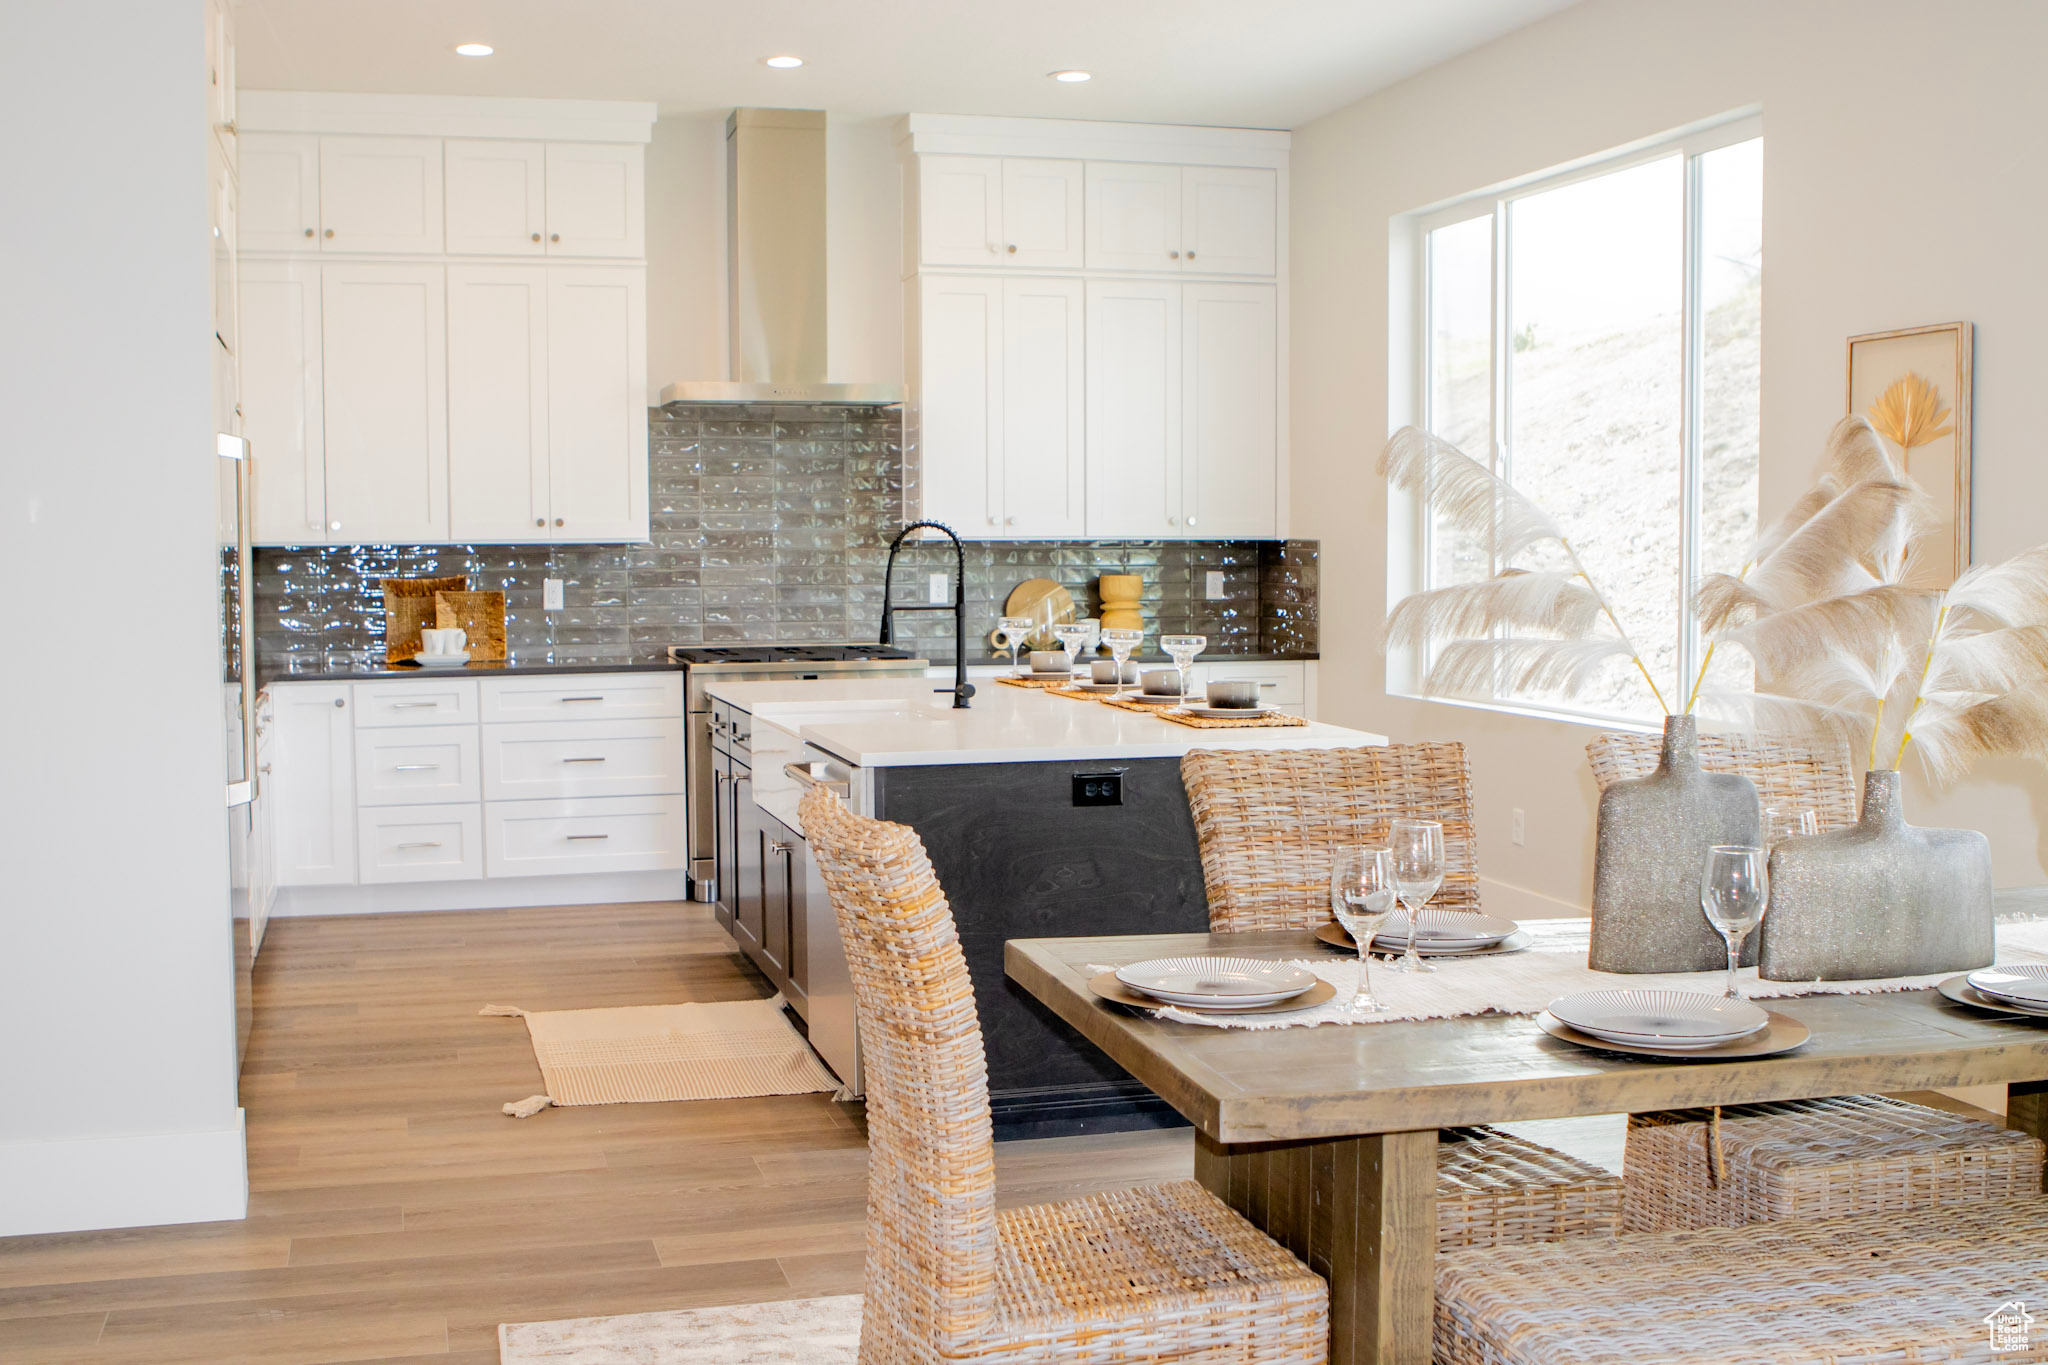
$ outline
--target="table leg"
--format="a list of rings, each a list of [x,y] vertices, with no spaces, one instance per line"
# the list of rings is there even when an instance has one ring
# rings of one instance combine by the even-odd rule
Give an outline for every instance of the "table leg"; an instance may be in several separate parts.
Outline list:
[[[1331,1295],[1331,1365],[1430,1365],[1434,1309],[1433,1268],[1435,1249],[1435,1130],[1383,1134],[1321,1142],[1223,1145],[1198,1132],[1195,1173],[1201,1183],[1294,1254],[1329,1283]]]
[[[2008,1082],[2007,1126],[2048,1142],[2048,1081]],[[2048,1167],[2043,1168],[2043,1189],[2048,1192]]]

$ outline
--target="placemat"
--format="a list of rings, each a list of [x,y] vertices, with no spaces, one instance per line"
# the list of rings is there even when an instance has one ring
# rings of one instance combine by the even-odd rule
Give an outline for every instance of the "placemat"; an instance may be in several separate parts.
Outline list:
[[[1284,714],[1249,717],[1242,719],[1216,719],[1175,713],[1172,708],[1151,704],[1107,697],[1101,697],[1101,701],[1107,705],[1154,715],[1163,720],[1192,728],[1213,729],[1304,727],[1309,723],[1305,718]]]
[[[1035,678],[1027,679],[1008,676],[999,676],[994,680],[1000,684],[1029,689],[1050,689],[1065,688],[1070,680],[1066,676],[1043,680]]]
[[[1719,992],[1725,973],[1624,974],[1595,972],[1586,965],[1590,930],[1588,918],[1521,921],[1534,942],[1524,952],[1457,959],[1435,958],[1436,972],[1412,976],[1392,970],[1377,957],[1370,976],[1374,995],[1390,1009],[1369,1018],[1354,1018],[1346,1012],[1357,980],[1357,961],[1334,958],[1296,962],[1336,986],[1337,997],[1328,1004],[1286,1015],[1234,1018],[1190,1014],[1167,1006],[1153,1012],[1154,1017],[1208,1027],[1249,1028],[1313,1027],[1322,1024],[1379,1023],[1500,1013],[1533,1015],[1547,1008],[1551,1001],[1579,991],[1625,987]],[[1782,999],[1816,995],[1871,994],[1933,988],[1953,972],[1851,981],[1780,982],[1760,980],[1754,967],[1738,972],[1739,989],[1750,999]],[[1997,959],[2001,962],[2048,962],[2048,921],[2005,922],[1997,925]],[[1107,969],[1090,963],[1090,971]]]

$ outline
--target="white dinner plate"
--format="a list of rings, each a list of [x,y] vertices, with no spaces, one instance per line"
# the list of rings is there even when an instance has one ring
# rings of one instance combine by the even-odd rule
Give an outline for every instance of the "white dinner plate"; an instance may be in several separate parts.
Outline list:
[[[1181,704],[1182,698],[1177,695],[1146,694],[1137,692],[1132,692],[1124,700],[1140,702],[1148,705],[1175,706]]]
[[[1073,684],[1077,689],[1094,693],[1109,694],[1119,690],[1120,684],[1086,681]],[[1127,683],[1120,686],[1124,688],[1135,689],[1136,683]]]
[[[2048,964],[2015,964],[2006,966],[1995,966],[1971,972],[1966,978],[1969,984],[1983,995],[2018,1008],[2048,1010]]]
[[[1018,668],[1012,671],[1011,676],[1020,679],[1037,679],[1041,680],[1072,679],[1074,670],[1070,669],[1043,670],[1027,668]]]
[[[466,665],[472,656],[467,652],[449,655],[433,655],[422,651],[414,655],[414,662],[424,667],[435,668],[450,668]]]
[[[1318,979],[1310,970],[1287,963],[1228,957],[1185,957],[1151,960],[1118,968],[1115,977],[1128,987],[1166,1002],[1203,1007],[1249,1007],[1288,999],[1313,987]]]
[[[1594,1037],[1635,1044],[1677,1048],[1713,1046],[1747,1036],[1769,1026],[1768,1013],[1753,1003],[1694,991],[1659,989],[1617,988],[1574,993],[1551,1003],[1548,1012],[1569,1026]]]
[[[1425,908],[1417,917],[1418,950],[1450,950],[1484,947],[1502,941],[1519,928],[1514,922],[1472,912]],[[1398,909],[1384,928],[1373,936],[1375,944],[1384,947],[1407,947],[1408,929],[1405,912]]]
[[[1263,706],[1251,707],[1216,707],[1204,705],[1188,704],[1183,708],[1187,714],[1200,718],[1215,719],[1245,719],[1262,718],[1280,714],[1277,708]]]

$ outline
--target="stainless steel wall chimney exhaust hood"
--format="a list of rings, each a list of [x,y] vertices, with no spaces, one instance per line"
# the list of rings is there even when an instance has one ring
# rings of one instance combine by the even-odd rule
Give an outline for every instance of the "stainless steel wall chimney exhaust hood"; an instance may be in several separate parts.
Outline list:
[[[727,218],[730,375],[727,379],[676,382],[661,390],[661,403],[702,402],[886,405],[902,402],[901,385],[880,383],[827,383],[827,275],[826,114],[807,110],[737,109],[727,119]]]

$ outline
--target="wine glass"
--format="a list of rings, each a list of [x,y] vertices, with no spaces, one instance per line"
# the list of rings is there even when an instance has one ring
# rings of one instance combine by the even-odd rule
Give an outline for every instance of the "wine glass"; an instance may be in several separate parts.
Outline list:
[[[1817,812],[1811,807],[1787,805],[1766,808],[1763,812],[1764,842],[1771,849],[1790,838],[1815,836],[1819,833]]]
[[[1368,967],[1370,942],[1391,914],[1397,898],[1388,849],[1378,847],[1366,847],[1343,851],[1334,860],[1330,884],[1333,915],[1355,942],[1359,961],[1359,978],[1347,1011],[1356,1017],[1385,1012],[1389,1008],[1371,993]]]
[[[1126,664],[1131,655],[1144,639],[1144,631],[1140,629],[1122,628],[1105,628],[1101,634],[1102,641],[1110,648],[1116,667],[1116,690],[1112,695],[1119,698],[1123,695]]]
[[[1017,616],[1004,616],[999,618],[998,629],[1005,637],[1010,654],[1012,673],[1018,671],[1018,651],[1026,642],[1035,625],[1032,618]]]
[[[1390,859],[1398,897],[1408,912],[1408,941],[1405,955],[1390,966],[1392,970],[1414,973],[1431,972],[1436,968],[1422,960],[1418,950],[1420,912],[1442,884],[1444,872],[1444,849],[1442,825],[1437,821],[1396,818],[1390,825]]]
[[[1185,703],[1192,690],[1191,666],[1194,658],[1206,648],[1206,637],[1202,635],[1184,634],[1162,635],[1159,647],[1173,659],[1180,682],[1181,701]]]
[[[1720,933],[1727,945],[1727,971],[1724,997],[1731,999],[1744,999],[1737,986],[1737,973],[1742,941],[1763,919],[1768,903],[1768,854],[1765,849],[1746,845],[1725,845],[1709,849],[1701,884],[1701,905],[1707,921]]]
[[[1070,673],[1076,665],[1077,656],[1089,635],[1089,628],[1077,623],[1068,622],[1055,625],[1052,632],[1066,655],[1068,668]]]

